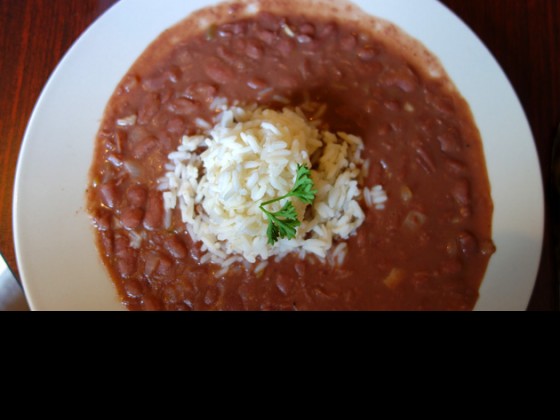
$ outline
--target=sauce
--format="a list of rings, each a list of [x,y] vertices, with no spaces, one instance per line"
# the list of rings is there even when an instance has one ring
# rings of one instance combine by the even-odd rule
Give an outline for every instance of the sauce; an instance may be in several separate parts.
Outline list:
[[[96,153],[91,171],[92,185],[88,193],[88,208],[95,222],[99,249],[124,304],[131,310],[154,309],[181,310],[269,310],[472,310],[478,298],[478,290],[494,247],[491,240],[492,203],[481,141],[467,104],[444,74],[433,78],[428,65],[420,66],[417,54],[407,54],[378,33],[371,33],[354,24],[318,16],[280,15],[265,12],[249,17],[240,17],[193,32],[193,22],[188,20],[165,32],[143,55],[122,80],[109,103],[97,137]],[[193,135],[201,131],[197,119],[212,120],[210,105],[217,97],[277,109],[312,101],[327,105],[323,120],[331,131],[345,131],[362,137],[370,167],[364,186],[382,185],[390,198],[383,212],[362,206],[367,215],[364,223],[348,242],[348,254],[342,266],[336,268],[311,256],[303,260],[291,255],[278,262],[271,260],[265,270],[257,275],[249,265],[235,264],[225,276],[214,277],[221,267],[200,263],[201,247],[190,239],[178,211],[172,214],[171,229],[165,229],[163,203],[157,180],[164,175],[168,154],[176,149],[183,134]]]

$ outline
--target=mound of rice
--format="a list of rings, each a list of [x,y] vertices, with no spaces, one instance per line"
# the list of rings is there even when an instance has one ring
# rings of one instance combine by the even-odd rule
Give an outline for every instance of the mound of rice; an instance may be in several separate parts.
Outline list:
[[[348,239],[364,221],[365,216],[358,202],[362,194],[359,184],[364,163],[361,156],[363,144],[361,139],[350,134],[321,131],[308,121],[299,109],[293,110],[286,108],[281,112],[256,107],[248,108],[233,107],[222,111],[217,118],[216,125],[208,130],[206,135],[183,137],[179,149],[171,155],[167,173],[160,186],[163,192],[165,210],[169,212],[179,206],[182,218],[193,240],[202,242],[203,262],[210,261],[222,265],[225,269],[234,262],[266,260],[272,256],[280,258],[293,251],[303,257],[309,252],[326,259],[335,239]],[[301,222],[295,239],[281,239],[272,246],[267,244],[267,218],[259,208],[259,203],[285,195],[294,185],[298,163],[312,168],[311,175],[317,194],[311,210],[295,198],[291,198]],[[335,260],[340,264],[344,259],[346,245],[343,241],[335,247]],[[380,186],[376,186],[376,199],[367,191],[367,200],[380,206]],[[270,211],[278,211],[285,202],[281,200],[266,207]]]

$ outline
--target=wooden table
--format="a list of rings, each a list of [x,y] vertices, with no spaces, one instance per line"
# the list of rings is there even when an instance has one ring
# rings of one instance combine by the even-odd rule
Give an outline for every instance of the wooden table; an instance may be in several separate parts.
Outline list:
[[[36,100],[49,76],[63,55],[82,32],[99,16],[113,4],[116,0],[0,0],[0,251],[17,274],[17,265],[14,251],[12,225],[12,197],[16,163],[25,128]],[[519,96],[532,127],[542,168],[543,179],[548,187],[553,136],[560,119],[560,0],[441,0],[474,30],[495,56],[506,72]],[[547,213],[543,253],[536,285],[529,308],[533,310],[558,310],[558,295],[552,258],[550,229],[552,216]]]

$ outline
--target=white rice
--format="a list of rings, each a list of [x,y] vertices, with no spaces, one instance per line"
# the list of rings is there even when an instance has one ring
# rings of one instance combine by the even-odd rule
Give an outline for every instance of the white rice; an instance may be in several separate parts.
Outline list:
[[[381,186],[361,189],[359,184],[364,163],[361,156],[364,147],[361,138],[349,134],[320,131],[302,116],[302,111],[285,108],[282,112],[254,107],[247,109],[237,107],[227,108],[225,102],[217,100],[211,105],[221,111],[212,127],[206,130],[205,136],[184,136],[178,149],[169,155],[170,164],[165,167],[168,171],[158,187],[162,190],[165,210],[168,214],[178,206],[184,223],[194,241],[201,241],[204,254],[199,262],[220,264],[220,270],[214,274],[218,277],[223,276],[233,264],[242,262],[257,263],[254,270],[257,274],[266,268],[268,258],[274,256],[278,261],[289,253],[297,253],[302,259],[310,253],[337,266],[343,264],[347,251],[345,240],[354,234],[364,221],[365,215],[359,203],[362,195],[367,206],[380,210],[385,206],[387,196]],[[260,203],[287,194],[294,185],[298,164],[311,166],[310,158],[316,151],[319,155],[317,168],[310,171],[317,193],[310,212],[298,198],[291,198],[301,222],[294,239],[280,239],[272,246],[266,243],[268,220],[259,207]],[[285,200],[266,206],[272,212],[280,210]],[[322,115],[326,108],[320,108],[317,115]],[[206,129],[205,124],[199,123],[200,128]],[[333,243],[339,244],[332,250]]]
[[[363,192],[365,204],[369,207],[375,208],[377,210],[384,210],[386,202],[388,201],[388,197],[386,193],[381,185],[377,185],[370,188],[364,188]]]

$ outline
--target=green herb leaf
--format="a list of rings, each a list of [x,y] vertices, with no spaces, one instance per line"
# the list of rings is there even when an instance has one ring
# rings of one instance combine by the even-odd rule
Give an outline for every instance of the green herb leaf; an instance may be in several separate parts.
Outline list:
[[[289,196],[294,196],[298,198],[303,202],[310,205],[314,201],[315,195],[317,191],[312,189],[314,185],[310,175],[310,171],[306,166],[302,165],[298,165],[296,180],[295,184],[292,190],[289,194]]]
[[[296,235],[296,228],[302,224],[297,218],[297,212],[292,202],[288,200],[279,211],[272,213],[266,210],[263,206],[291,197],[295,197],[306,204],[312,204],[317,190],[313,190],[313,182],[310,176],[310,170],[304,165],[298,165],[295,184],[291,191],[287,194],[281,197],[271,200],[265,202],[260,205],[260,209],[264,212],[268,219],[269,224],[267,230],[268,244],[273,245],[280,238],[294,239]]]

